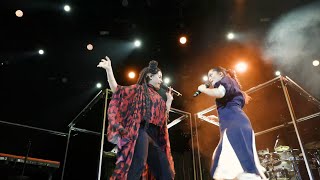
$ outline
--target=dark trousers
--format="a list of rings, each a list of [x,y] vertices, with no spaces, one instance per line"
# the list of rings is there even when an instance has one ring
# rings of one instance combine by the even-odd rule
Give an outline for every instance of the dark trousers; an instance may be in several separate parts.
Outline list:
[[[139,180],[143,172],[146,163],[147,163],[149,168],[151,171],[153,176],[158,180],[169,180],[173,179],[174,176],[172,171],[171,171],[169,163],[165,152],[161,150],[157,143],[150,137],[144,128],[140,128],[138,138],[136,142],[135,149],[132,162],[128,173],[127,179],[130,180]]]

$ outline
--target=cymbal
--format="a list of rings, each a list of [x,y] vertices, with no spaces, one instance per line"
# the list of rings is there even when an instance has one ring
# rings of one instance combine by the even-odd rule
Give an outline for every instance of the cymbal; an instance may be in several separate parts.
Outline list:
[[[315,150],[316,149],[320,149],[320,141],[312,141],[314,142],[310,142],[306,144],[305,145],[306,150],[307,149],[311,149]]]
[[[283,151],[287,151],[291,148],[288,146],[279,146],[275,148],[275,151],[279,152]]]

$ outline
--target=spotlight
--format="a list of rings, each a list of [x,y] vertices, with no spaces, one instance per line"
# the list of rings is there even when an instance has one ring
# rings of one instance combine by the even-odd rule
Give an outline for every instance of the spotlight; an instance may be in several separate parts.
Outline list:
[[[184,36],[182,36],[182,38],[181,36],[179,40],[181,44],[186,44],[187,40],[188,39]]]
[[[139,40],[135,40],[134,44],[136,48],[137,47],[140,47],[141,45],[141,41]]]
[[[314,60],[313,62],[313,66],[319,66],[320,62],[319,64],[319,60]]]
[[[41,49],[37,52],[41,55],[45,54],[44,53],[44,50]]]
[[[235,37],[234,33],[231,32],[227,34],[227,39],[229,40],[233,40]]]
[[[93,51],[93,45],[92,44],[88,44],[87,47],[87,49],[91,51],[92,49]]]
[[[19,10],[18,9],[15,13],[17,17],[22,17],[23,15],[23,11]]]
[[[131,79],[135,78],[136,74],[133,72],[129,72],[128,75],[129,78]]]
[[[165,79],[164,77],[164,82],[165,84],[169,84],[170,82],[170,78],[166,77]]]
[[[242,62],[241,62],[237,64],[235,68],[236,68],[237,71],[241,73],[246,71],[248,66],[246,63]]]
[[[203,76],[203,81],[208,81],[208,76],[204,75],[206,76]]]
[[[64,9],[66,12],[70,12],[71,8],[69,5],[66,5],[65,4]]]
[[[281,72],[280,71],[276,71],[275,74],[276,76],[280,76],[281,74]]]
[[[101,88],[102,86],[102,84],[101,83],[97,83],[96,86],[97,88]]]

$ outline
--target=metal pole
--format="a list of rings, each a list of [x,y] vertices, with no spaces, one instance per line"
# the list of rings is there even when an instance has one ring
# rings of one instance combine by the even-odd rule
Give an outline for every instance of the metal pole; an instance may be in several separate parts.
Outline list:
[[[307,159],[305,152],[300,136],[299,131],[297,125],[296,118],[292,104],[287,87],[286,86],[284,83],[284,77],[281,77],[280,79],[282,88],[285,96],[286,100],[290,113],[293,125],[294,125],[295,131],[297,136],[301,151],[303,155],[305,161],[305,165],[307,169],[309,177],[310,180],[313,180],[313,176],[308,162]]]
[[[287,127],[285,126],[293,124],[292,122],[288,122],[288,123],[276,126],[262,131],[255,133],[255,136],[258,136],[272,131],[282,128]],[[316,113],[315,113],[311,115],[301,118],[300,118],[295,121],[299,123],[305,121],[306,121],[313,118],[320,116],[320,112]]]
[[[200,175],[200,180],[202,180],[202,168],[201,164],[200,151],[199,141],[198,138],[199,140],[198,136],[197,125],[197,121],[196,123],[197,119],[197,117],[195,114],[195,122],[196,134],[197,146],[198,156],[198,160],[200,173],[199,177]]]
[[[91,106],[92,108],[94,104],[99,100],[101,96],[103,96],[104,91],[102,90],[100,90],[98,94],[90,101],[84,109],[80,111],[80,113],[72,120],[73,121],[69,123],[68,127],[70,127],[75,126],[78,121],[79,121],[79,117],[81,116],[85,116],[83,115],[89,110],[91,110]],[[107,89],[105,93],[108,93],[108,91]]]
[[[25,128],[31,129],[44,132],[50,134],[61,136],[67,136],[67,133],[60,132],[46,129],[35,127],[21,124],[8,122],[4,121],[0,121],[1,124],[4,124],[14,126]]]
[[[194,148],[193,132],[192,118],[191,114],[189,115],[190,125],[191,141],[192,145],[191,143],[192,148],[191,146],[192,152],[192,156],[193,166],[193,170],[194,180],[197,180],[196,173],[195,161]]]
[[[72,126],[72,131],[84,133],[95,135],[99,136],[102,134],[100,132],[96,132],[89,130],[79,128],[73,127]]]
[[[64,178],[65,169],[67,160],[68,151],[70,139],[71,135],[72,127],[73,126],[69,127],[68,137],[67,135],[68,139],[67,137],[67,143],[66,147],[64,160],[63,165],[62,173],[61,178],[61,180],[65,179]]]
[[[289,81],[289,82],[295,86],[292,88],[295,88],[299,89],[297,91],[303,92],[308,99],[309,100],[310,100],[320,108],[320,101],[312,96],[312,95],[305,90],[291,79],[290,78],[286,76],[285,79]]]
[[[104,114],[102,127],[101,138],[100,156],[99,158],[98,175],[98,180],[102,179],[101,178],[101,174],[102,162],[103,153],[104,141],[105,127],[107,115],[107,111],[108,95],[109,93],[108,88],[106,91],[104,107]]]

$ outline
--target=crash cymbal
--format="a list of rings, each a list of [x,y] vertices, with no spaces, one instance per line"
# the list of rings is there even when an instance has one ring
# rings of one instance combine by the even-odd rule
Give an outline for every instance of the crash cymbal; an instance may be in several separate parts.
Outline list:
[[[305,148],[308,149],[317,150],[315,149],[320,149],[320,141],[312,141],[314,142],[310,142],[306,144],[305,143]]]
[[[279,152],[286,151],[287,151],[291,148],[288,146],[281,146],[283,145],[277,147],[276,146],[275,151]]]

